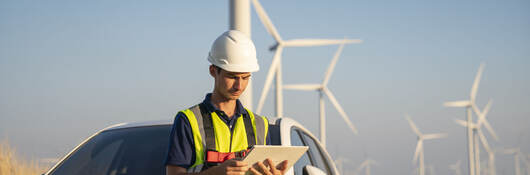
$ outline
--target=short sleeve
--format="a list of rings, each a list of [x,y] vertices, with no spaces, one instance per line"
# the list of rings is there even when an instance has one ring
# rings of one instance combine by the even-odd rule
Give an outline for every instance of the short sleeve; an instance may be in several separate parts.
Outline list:
[[[169,143],[167,156],[164,162],[165,165],[172,165],[179,166],[184,168],[188,168],[192,166],[195,162],[195,152],[193,136],[192,130],[188,120],[185,114],[180,111],[176,116],[172,127],[169,139]]]

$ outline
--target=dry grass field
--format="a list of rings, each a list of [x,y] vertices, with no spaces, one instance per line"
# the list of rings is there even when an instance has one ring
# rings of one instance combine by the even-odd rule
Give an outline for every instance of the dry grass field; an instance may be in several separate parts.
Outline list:
[[[44,167],[34,160],[25,160],[20,158],[16,153],[16,149],[12,148],[9,144],[9,142],[4,140],[5,141],[0,141],[0,175],[38,175],[42,174],[46,171],[48,167]]]

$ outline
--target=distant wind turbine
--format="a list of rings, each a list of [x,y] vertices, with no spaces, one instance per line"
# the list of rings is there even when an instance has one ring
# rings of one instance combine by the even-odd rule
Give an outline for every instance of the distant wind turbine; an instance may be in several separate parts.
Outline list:
[[[530,175],[530,154],[528,154],[528,157],[524,159],[524,160],[526,167],[526,174],[529,175]],[[523,156],[524,158],[524,155]]]
[[[325,112],[324,95],[328,97],[331,102],[339,113],[342,118],[350,128],[354,134],[357,134],[358,132],[356,128],[350,120],[348,116],[343,109],[327,86],[327,85],[342,51],[344,44],[341,44],[335,54],[326,72],[323,80],[321,84],[300,84],[284,85],[283,88],[285,89],[294,90],[313,91],[317,91],[319,92],[320,126],[320,140],[321,144],[325,147],[326,143],[326,129],[325,125],[326,121]]]
[[[482,144],[483,148],[487,151],[488,155],[488,161],[489,173],[495,175],[495,151],[491,149],[488,143],[486,138],[483,133],[481,128],[482,124],[489,127],[486,127],[493,137],[497,140],[498,138],[493,130],[489,124],[486,119],[486,115],[487,115],[490,109],[492,104],[492,100],[489,100],[483,111],[478,113],[478,119],[477,123],[472,123],[468,124],[468,122],[461,120],[455,119],[456,123],[465,127],[471,128],[473,131],[474,144],[475,162],[476,168],[479,169],[480,167],[480,158],[479,153],[480,155],[479,143],[479,139]],[[477,174],[481,173],[477,169]],[[488,123],[487,125],[484,124]]]
[[[435,174],[434,165],[431,164],[426,167],[429,169],[429,175],[437,175]]]
[[[461,175],[461,167],[460,169],[461,165],[461,160],[458,160],[455,164],[449,165],[449,167],[450,169],[455,171],[455,175]]]
[[[349,159],[341,157],[338,158],[338,159],[334,161],[337,166],[337,167],[339,170],[340,174],[345,174],[344,171],[344,164],[352,161],[349,160]]]
[[[371,165],[375,165],[379,164],[375,161],[369,158],[368,158],[364,160],[354,172],[355,175],[361,175],[361,172],[364,168],[365,174],[366,175],[370,175],[371,173]]]
[[[526,169],[526,171],[527,175],[530,175],[530,163],[529,158],[530,160],[530,156],[529,154],[528,158],[524,156],[526,155],[522,154],[523,161],[525,165]]]
[[[281,58],[282,52],[284,47],[308,47],[313,46],[334,45],[348,43],[362,43],[362,40],[358,39],[350,39],[346,40],[336,39],[301,39],[283,40],[280,36],[276,28],[273,24],[269,17],[261,5],[258,0],[252,0],[253,5],[258,16],[262,22],[266,29],[269,34],[273,37],[276,42],[270,49],[271,51],[275,51],[272,62],[269,68],[263,89],[259,100],[258,105],[256,112],[261,113],[265,100],[272,82],[273,76],[277,75],[276,76],[276,92],[275,113],[276,117],[283,117],[283,105],[282,82],[281,62]]]
[[[413,163],[416,164],[417,162],[418,156],[420,160],[419,165],[419,175],[425,175],[424,158],[423,140],[426,140],[435,139],[447,137],[447,134],[443,133],[429,134],[422,134],[407,114],[406,118],[408,121],[411,128],[418,137],[418,141],[416,146],[415,155],[414,153]]]
[[[520,150],[520,148],[516,147],[518,148],[504,149],[502,152],[502,153],[515,156],[514,157],[515,173],[517,175],[522,175],[521,173],[520,162],[523,155],[522,154]]]
[[[448,102],[444,103],[444,106],[451,107],[465,107],[467,112],[467,123],[471,123],[472,121],[472,115],[471,110],[475,111],[475,113],[478,113],[478,109],[475,104],[476,95],[478,90],[478,88],[484,67],[484,66],[483,62],[479,67],[478,71],[472,86],[470,94],[470,99],[468,100]],[[469,174],[471,175],[475,175],[476,170],[477,171],[475,163],[473,137],[473,132],[471,127],[467,127],[467,133],[468,141],[467,139],[468,147],[468,152],[469,170]]]

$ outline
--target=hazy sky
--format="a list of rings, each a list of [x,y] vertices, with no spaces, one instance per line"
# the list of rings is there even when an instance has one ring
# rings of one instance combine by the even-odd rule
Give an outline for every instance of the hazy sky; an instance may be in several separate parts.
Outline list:
[[[411,162],[416,143],[416,137],[403,116],[408,112],[423,133],[446,132],[449,138],[425,142],[425,164],[434,164],[437,174],[451,174],[448,165],[466,159],[465,129],[452,121],[456,118],[464,119],[464,109],[442,107],[443,102],[468,98],[473,79],[481,61],[486,65],[476,101],[481,108],[492,98],[494,103],[487,118],[501,139],[495,142],[487,132],[489,143],[496,148],[521,147],[523,152],[530,153],[530,77],[530,1],[459,1],[383,0],[361,1],[300,1],[261,0],[283,39],[308,38],[359,38],[365,40],[363,44],[346,46],[328,85],[360,131],[358,136],[352,134],[328,101],[326,110],[328,118],[328,150],[335,159],[339,155],[351,160],[346,170],[353,170],[367,155],[380,163],[372,169],[373,174],[410,174],[414,166]],[[171,120],[177,111],[198,103],[213,86],[207,71],[207,53],[213,40],[228,28],[228,1],[148,1],[45,1],[1,0],[0,5],[0,138],[6,138],[26,157],[42,158],[61,157],[84,139],[100,129],[115,123],[164,119]],[[285,83],[320,83],[337,46],[311,48],[288,48],[284,50],[283,70]],[[316,92],[285,91],[285,115],[295,119],[317,134],[318,96]],[[261,70],[254,74],[254,102],[256,105],[272,56],[267,48],[274,43],[252,10],[252,37],[256,44]],[[504,155],[497,155],[497,170],[499,174],[513,174],[513,157]],[[269,96],[263,115],[273,116],[272,96]]]

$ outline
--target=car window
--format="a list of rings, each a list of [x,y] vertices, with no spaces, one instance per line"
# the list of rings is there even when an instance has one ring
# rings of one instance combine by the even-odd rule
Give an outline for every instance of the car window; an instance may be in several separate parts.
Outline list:
[[[328,174],[332,174],[330,170],[329,165],[327,162],[327,158],[326,160],[323,156],[323,152],[319,146],[315,143],[315,140],[305,133],[303,132],[301,132],[302,137],[304,142],[309,146],[309,150],[308,151],[309,153],[314,166],[317,167]]]
[[[167,148],[171,126],[166,126],[156,126],[131,128],[112,130],[103,132],[95,136],[89,140],[73,153],[62,163],[49,174],[52,175],[92,175],[96,174],[101,175],[138,175],[142,174],[165,175],[165,166],[163,162],[167,153]]]
[[[294,172],[295,175],[302,175],[303,171],[303,168],[307,165],[312,165],[310,159],[308,155],[308,152],[307,152],[294,164],[293,168]],[[297,129],[293,127],[291,130],[291,145],[294,146],[308,146],[304,144]]]

